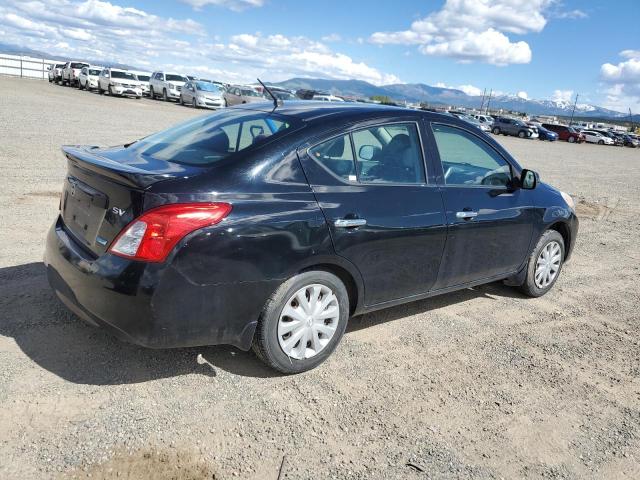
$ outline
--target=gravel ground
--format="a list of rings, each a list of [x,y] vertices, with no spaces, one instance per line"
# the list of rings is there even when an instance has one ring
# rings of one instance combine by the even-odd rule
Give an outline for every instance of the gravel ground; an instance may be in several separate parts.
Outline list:
[[[60,144],[121,144],[202,112],[156,101],[111,98],[48,84],[0,77],[0,167],[2,172],[0,226],[0,478],[244,478],[287,479],[352,478],[357,479],[640,478],[640,280],[640,186],[640,150],[499,138],[525,166],[538,170],[543,178],[575,196],[582,225],[575,252],[554,289],[542,299],[528,299],[500,284],[493,284],[353,318],[341,345],[329,361],[316,370],[296,376],[276,376],[252,355],[226,346],[154,352],[123,343],[78,321],[59,304],[48,288],[41,259],[45,234],[55,217],[65,168]],[[211,365],[198,365],[196,355],[202,354]]]

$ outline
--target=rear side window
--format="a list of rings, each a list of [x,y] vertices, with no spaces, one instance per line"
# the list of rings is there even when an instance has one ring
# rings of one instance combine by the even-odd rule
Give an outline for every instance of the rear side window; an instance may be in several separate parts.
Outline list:
[[[344,135],[329,140],[309,149],[309,155],[335,175],[347,181],[356,181],[356,174],[351,144],[349,135]]]
[[[392,124],[372,127],[352,133],[359,181],[365,183],[399,183],[414,184],[425,183],[424,163],[422,158],[420,142],[416,125],[412,123],[405,124]]]
[[[165,161],[190,165],[208,166],[234,153],[264,142],[270,137],[281,136],[299,124],[297,120],[270,113],[227,110],[206,117],[193,119],[133,143],[130,147],[141,155]]]
[[[436,124],[432,127],[443,169],[445,184],[450,185],[475,186],[508,186],[511,180],[511,169],[509,163],[497,152],[484,141],[472,134],[461,129],[449,126]]]

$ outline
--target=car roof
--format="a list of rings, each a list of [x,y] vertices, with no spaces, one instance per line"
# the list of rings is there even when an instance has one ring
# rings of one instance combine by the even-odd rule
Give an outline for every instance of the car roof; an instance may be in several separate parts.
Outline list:
[[[362,117],[379,115],[400,116],[414,116],[417,114],[428,115],[437,120],[439,118],[449,120],[454,117],[440,113],[423,111],[400,107],[376,104],[349,102],[324,102],[298,100],[284,101],[274,112],[286,116],[295,117],[305,121],[311,121],[329,116],[335,117],[347,117],[351,116],[360,118]],[[273,102],[268,100],[264,102],[259,102],[233,107],[239,109],[256,110],[273,112]]]

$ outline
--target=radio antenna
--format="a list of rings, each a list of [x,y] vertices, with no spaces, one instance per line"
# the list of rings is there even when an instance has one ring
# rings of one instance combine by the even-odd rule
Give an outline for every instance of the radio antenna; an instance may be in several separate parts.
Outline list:
[[[273,100],[274,108],[274,112],[276,108],[282,104],[282,101],[278,99],[264,83],[258,78],[257,77],[258,82],[262,85],[263,89],[270,95]]]

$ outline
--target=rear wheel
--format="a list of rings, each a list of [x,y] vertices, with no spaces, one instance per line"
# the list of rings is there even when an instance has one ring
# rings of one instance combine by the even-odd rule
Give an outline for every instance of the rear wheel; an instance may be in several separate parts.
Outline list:
[[[492,131],[493,134],[498,135],[500,134],[500,129],[498,127],[494,127]]]
[[[598,143],[600,145],[604,145],[604,141],[603,140],[599,140]]]
[[[547,230],[541,237],[529,258],[525,282],[519,288],[525,294],[532,297],[539,297],[545,294],[552,288],[560,274],[562,268],[565,255],[565,246],[563,237],[556,230]]]
[[[342,338],[349,317],[349,301],[346,288],[339,278],[329,272],[317,270],[300,273],[283,283],[266,303],[259,321],[254,339],[253,349],[259,358],[270,367],[287,374],[302,372],[314,368],[328,358]]]
[[[518,137],[521,138],[526,138],[527,135],[526,132],[521,130],[521,131],[518,132]]]

